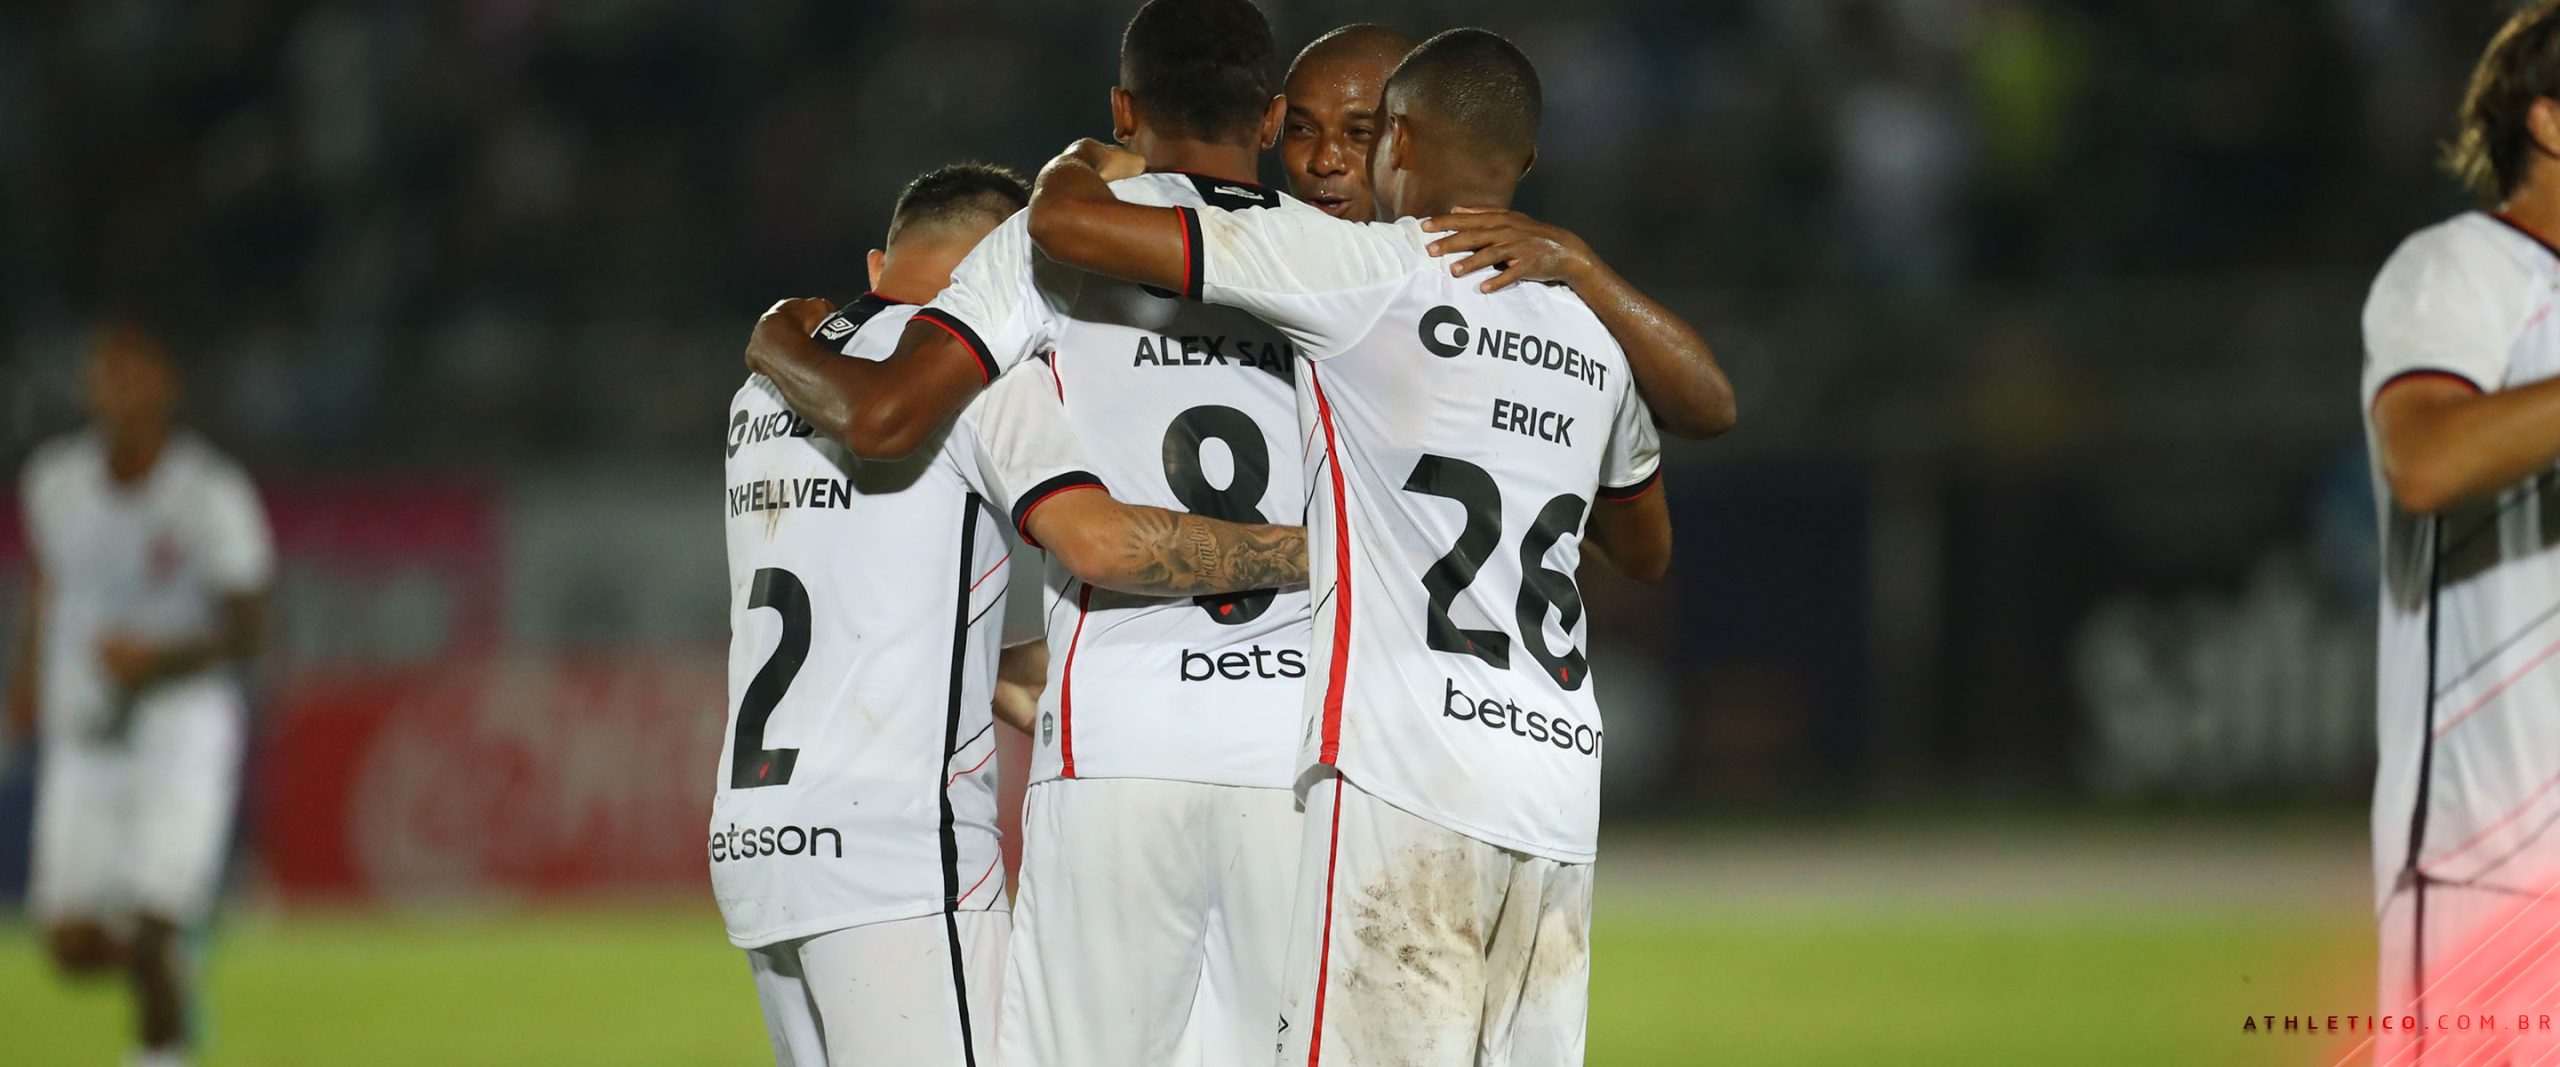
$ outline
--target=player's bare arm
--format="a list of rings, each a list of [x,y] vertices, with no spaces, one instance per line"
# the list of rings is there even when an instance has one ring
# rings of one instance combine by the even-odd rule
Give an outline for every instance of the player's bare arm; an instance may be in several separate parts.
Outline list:
[[[913,452],[988,383],[976,357],[953,334],[922,319],[908,323],[894,353],[886,360],[848,359],[811,339],[813,333],[834,308],[822,299],[798,298],[779,301],[757,320],[744,355],[749,369],[772,380],[794,412],[865,459],[899,459]]]
[[[1044,167],[1035,181],[1027,227],[1031,241],[1048,257],[1069,265],[1119,279],[1181,292],[1188,282],[1188,236],[1179,210],[1123,202],[1112,192],[1109,182],[1143,173],[1146,161],[1135,153],[1091,139],[1078,141]]]
[[[231,594],[222,599],[220,624],[212,634],[202,638],[171,643],[154,643],[119,634],[104,638],[99,652],[111,678],[123,692],[134,693],[166,679],[188,676],[224,662],[243,663],[253,658],[263,646],[267,614],[267,594],[262,591]]]
[[[1586,527],[1585,547],[1622,574],[1637,581],[1652,583],[1664,578],[1671,563],[1673,535],[1665,492],[1657,479],[1645,492],[1625,499],[1613,499],[1605,495],[1597,501]]]
[[[1679,316],[1654,301],[1614,271],[1576,234],[1515,211],[1460,211],[1423,220],[1427,231],[1449,231],[1430,246],[1431,254],[1472,253],[1452,267],[1455,276],[1498,268],[1479,288],[1488,294],[1522,281],[1555,282],[1568,286],[1594,313],[1625,350],[1636,385],[1664,429],[1683,438],[1708,438],[1730,431],[1739,419],[1733,388],[1702,336]]]
[[[40,628],[42,624],[41,604],[44,592],[44,576],[31,562],[22,602],[7,696],[6,721],[0,725],[6,732],[0,736],[19,738],[31,737],[36,726],[37,658],[41,647]]]
[[[1037,639],[1005,648],[1000,655],[992,708],[994,718],[1027,736],[1032,732],[1040,696],[1044,688],[1049,658],[1045,643]]]
[[[2373,411],[2380,465],[2395,501],[2411,513],[2427,513],[2496,493],[2560,463],[2560,379],[2484,394],[2469,383],[2448,375],[2407,375],[2385,386],[2376,397]]]
[[[1030,533],[1080,579],[1105,588],[1147,596],[1189,596],[1254,591],[1303,585],[1307,579],[1306,533],[1302,527],[1231,523],[1194,514],[1123,503],[1095,487],[1058,495],[1030,513],[1025,522]]]

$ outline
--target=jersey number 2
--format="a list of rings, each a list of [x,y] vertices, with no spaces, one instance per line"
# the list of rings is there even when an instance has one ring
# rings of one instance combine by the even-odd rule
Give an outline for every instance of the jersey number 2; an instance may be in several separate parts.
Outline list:
[[[1451,617],[1450,608],[1457,595],[1472,583],[1502,538],[1501,494],[1495,478],[1480,465],[1447,456],[1423,455],[1407,479],[1405,491],[1453,500],[1464,508],[1465,522],[1453,547],[1421,576],[1428,598],[1425,642],[1435,651],[1472,656],[1497,669],[1509,669],[1511,637],[1495,629],[1461,629]],[[1546,567],[1545,556],[1565,534],[1578,528],[1589,505],[1582,498],[1568,494],[1548,500],[1518,547],[1522,584],[1515,601],[1517,630],[1533,658],[1568,691],[1580,689],[1588,672],[1585,655],[1568,637],[1583,615],[1583,602],[1572,574]],[[1543,637],[1545,620],[1552,609],[1569,641],[1561,653],[1548,649]]]
[[[729,788],[742,789],[784,785],[790,781],[799,749],[765,749],[764,734],[768,720],[804,664],[811,641],[811,611],[804,584],[788,570],[766,567],[755,572],[748,603],[750,609],[772,608],[782,617],[783,630],[774,652],[749,683],[735,720]]]

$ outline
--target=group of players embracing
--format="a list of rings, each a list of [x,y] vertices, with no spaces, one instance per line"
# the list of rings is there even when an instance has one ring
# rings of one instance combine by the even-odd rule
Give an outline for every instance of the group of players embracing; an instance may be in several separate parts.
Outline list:
[[[1586,549],[1641,581],[1668,567],[1671,533],[1658,472],[1659,432],[1710,437],[1734,423],[1732,390],[1696,332],[1618,278],[1572,235],[1506,210],[1534,158],[1541,92],[1531,63],[1503,37],[1467,28],[1416,41],[1374,25],[1339,28],[1305,47],[1274,94],[1272,31],[1250,0],[1152,0],[1127,24],[1110,114],[1116,147],[1082,140],[1044,167],[1032,189],[994,166],[944,166],[907,187],[857,300],[782,300],[755,325],[730,417],[725,501],[732,604],[730,714],[708,841],[714,887],[733,942],[746,950],[779,1063],[1108,1067],[1283,1064],[1578,1064],[1582,1057],[1603,726],[1588,663],[1577,566]],[[995,722],[1032,735],[1018,896],[1009,906],[996,825]],[[1047,559],[1041,633],[1006,634],[1003,608],[1016,542]],[[1277,144],[1294,197],[1258,183],[1260,152]]]

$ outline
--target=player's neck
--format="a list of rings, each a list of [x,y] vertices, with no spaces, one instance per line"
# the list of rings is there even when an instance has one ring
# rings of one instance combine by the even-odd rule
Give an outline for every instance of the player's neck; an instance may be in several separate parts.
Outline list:
[[[2499,212],[2500,216],[2547,244],[2560,239],[2560,175],[2550,166],[2537,166],[2529,178]]]
[[[1144,154],[1151,172],[1175,171],[1195,174],[1214,179],[1259,184],[1259,152],[1252,147],[1183,140],[1156,140],[1149,144]]]
[[[107,463],[110,476],[119,484],[130,485],[138,483],[147,477],[164,451],[171,433],[166,426],[118,435],[110,435],[107,440]]]
[[[1461,208],[1495,211],[1509,210],[1515,189],[1478,185],[1474,186],[1455,186],[1445,189],[1425,188],[1414,199],[1415,203],[1403,205],[1405,215],[1419,217],[1445,215]]]
[[[954,254],[938,248],[927,249],[911,255],[900,255],[904,248],[892,249],[882,259],[877,277],[872,280],[870,292],[904,304],[922,304],[930,302],[949,284],[951,271],[968,249],[964,246]]]

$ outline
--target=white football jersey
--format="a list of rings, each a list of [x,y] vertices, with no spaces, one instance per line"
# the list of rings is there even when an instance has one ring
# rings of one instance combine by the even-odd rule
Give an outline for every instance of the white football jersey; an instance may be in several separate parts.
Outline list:
[[[897,462],[861,461],[792,413],[766,378],[752,376],[731,401],[724,501],[731,598],[729,705],[708,846],[714,889],[733,942],[745,948],[870,922],[1002,905],[990,708],[1010,554],[1003,526],[1007,512],[1070,486],[1099,484],[1081,466],[1044,367],[1034,365],[999,380],[972,403],[944,436]],[[815,335],[852,358],[888,357],[914,309],[867,293],[823,322]]]
[[[154,642],[189,641],[209,636],[220,623],[223,597],[261,590],[272,578],[275,555],[266,516],[251,480],[231,461],[191,433],[175,435],[139,484],[119,485],[109,473],[105,441],[92,430],[57,439],[37,449],[22,475],[23,510],[32,553],[46,580],[38,683],[41,728],[48,737],[92,736],[113,729],[117,699],[98,652],[102,639],[119,634]],[[162,689],[238,686],[232,666],[227,664],[160,684]]]
[[[1575,578],[1584,523],[1596,496],[1632,497],[1653,486],[1660,444],[1615,339],[1569,289],[1531,283],[1483,295],[1479,277],[1453,279],[1417,222],[1349,223],[1315,212],[1238,212],[1211,208],[1183,211],[1192,256],[1187,285],[1202,300],[1249,310],[1287,331],[1303,359],[1298,397],[1304,425],[1317,671],[1306,702],[1304,752],[1388,803],[1490,844],[1572,863],[1595,855],[1603,732],[1585,652],[1583,606]]]
[[[1250,315],[1065,267],[1040,255],[1027,239],[1027,214],[1018,214],[982,240],[929,310],[989,347],[981,362],[1004,366],[1051,348],[1066,417],[1098,475],[1121,500],[1247,523],[1302,524],[1292,346],[1280,333]],[[1284,789],[1295,780],[1298,719],[1308,667],[1309,600],[1304,589],[1180,599],[1142,597],[1092,588],[1053,564],[1049,584],[1050,676],[1042,700],[1031,781],[1062,777],[1144,777]],[[1152,173],[1114,183],[1122,198],[1164,206],[1215,204],[1251,212],[1320,214],[1260,185],[1173,173]]]
[[[2560,473],[2549,469],[2494,496],[2428,515],[2405,512],[2393,502],[2377,461],[2373,471],[2382,541],[2377,693],[2379,764],[2372,821],[2378,901],[2386,901],[2412,865],[2431,880],[2540,894],[2560,872],[2560,722],[2560,537]],[[2371,446],[2373,403],[2385,384],[2412,375],[2449,375],[2487,394],[2560,376],[2560,254],[2496,217],[2470,212],[2411,236],[2390,258],[2373,285],[2363,315],[2362,399]]]

